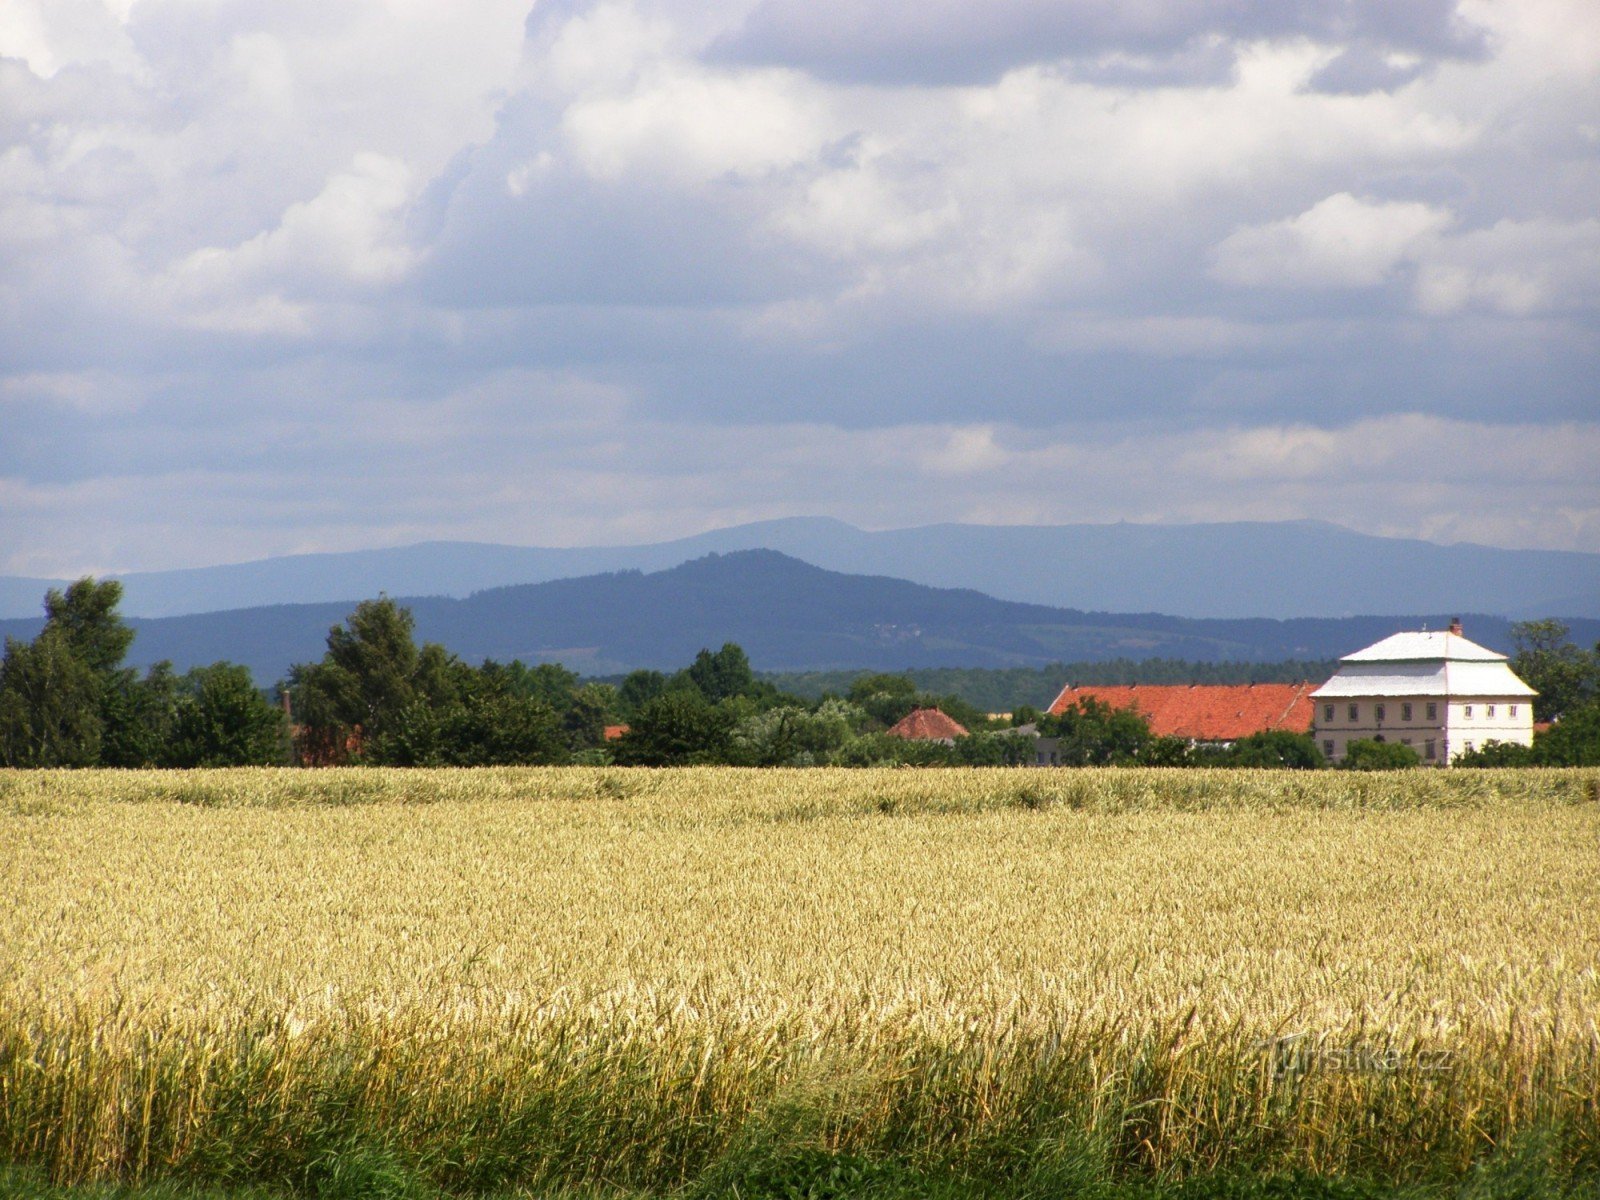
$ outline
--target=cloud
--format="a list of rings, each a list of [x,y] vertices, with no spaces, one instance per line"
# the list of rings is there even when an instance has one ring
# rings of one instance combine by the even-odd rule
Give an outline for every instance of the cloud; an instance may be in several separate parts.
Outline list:
[[[826,78],[883,83],[972,83],[989,81],[1015,67],[1063,59],[1084,60],[1092,73],[1117,64],[1143,62],[1148,73],[1170,82],[1183,79],[1185,62],[1196,81],[1214,82],[1216,59],[1208,55],[1218,43],[1300,38],[1336,43],[1362,39],[1377,47],[1436,58],[1475,57],[1484,52],[1483,34],[1459,15],[1456,0],[1316,0],[1290,5],[1267,0],[1163,0],[1134,4],[1108,0],[997,0],[978,7],[959,0],[760,0],[739,28],[716,44],[713,53],[728,60],[794,66]]]
[[[404,0],[229,0],[228,4],[14,0],[0,17],[0,537],[15,562],[136,566],[454,536],[549,542],[667,536],[731,520],[821,511],[874,527],[922,519],[1037,520],[1314,516],[1375,529],[1600,549],[1591,484],[1563,448],[1592,448],[1600,351],[1595,197],[1600,185],[1600,21],[1586,1],[1266,4],[1266,0],[957,4],[640,0]],[[1482,470],[1478,492],[1417,459],[1435,445]],[[1515,446],[1526,471],[1497,468],[1486,456]]]
[[[1405,413],[1340,425],[1226,425],[1204,432],[1087,430],[1068,426],[935,423],[853,429],[803,420],[760,425],[664,423],[641,418],[623,393],[574,376],[503,374],[428,404],[363,406],[289,467],[251,458],[226,466],[161,465],[54,484],[0,480],[0,509],[52,536],[12,546],[0,566],[7,573],[66,574],[85,568],[159,567],[450,538],[533,544],[588,544],[664,538],[737,522],[808,512],[892,527],[939,521],[1013,522],[1277,520],[1316,516],[1372,533],[1555,548],[1592,545],[1600,528],[1600,505],[1591,480],[1600,434],[1592,424],[1469,423]],[[199,493],[218,499],[189,511],[188,536],[171,540],[167,513]],[[350,454],[359,438],[379,453]]]
[[[1542,219],[1526,221],[1504,220],[1487,229],[1474,231],[1439,243],[1422,258],[1416,284],[1417,304],[1426,313],[1442,317],[1472,308],[1482,308],[1517,316],[1545,311],[1579,308],[1593,309],[1600,304],[1600,219],[1567,222]]]
[[[1376,202],[1341,193],[1326,198],[1296,217],[1234,231],[1215,248],[1212,275],[1225,282],[1247,286],[1300,287],[1371,287],[1383,283],[1400,263],[1415,256],[1420,246],[1435,239],[1452,223],[1452,213],[1417,202]]]
[[[411,175],[404,162],[369,152],[358,153],[347,167],[333,175],[313,198],[289,205],[273,228],[230,248],[207,247],[194,251],[174,265],[168,277],[176,293],[206,305],[239,292],[300,293],[381,286],[403,280],[416,262],[417,254],[404,240],[401,217],[411,197]]]
[[[1600,220],[1503,220],[1486,229],[1453,232],[1454,213],[1418,202],[1377,202],[1340,192],[1295,217],[1236,230],[1213,249],[1212,276],[1232,285],[1286,289],[1375,287],[1386,283],[1403,264],[1415,268],[1414,303],[1425,314],[1442,317],[1478,307],[1513,316],[1594,307],[1600,300]]]

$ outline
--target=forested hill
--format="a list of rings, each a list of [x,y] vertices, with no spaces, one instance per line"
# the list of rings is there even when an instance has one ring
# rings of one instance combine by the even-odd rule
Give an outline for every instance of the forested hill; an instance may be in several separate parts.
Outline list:
[[[935,587],[975,588],[1011,601],[1105,611],[1156,611],[1194,617],[1290,617],[1375,612],[1490,611],[1515,617],[1600,617],[1600,554],[1455,545],[1367,535],[1316,521],[1034,526],[940,525],[868,532],[833,519],[796,517],[746,524],[656,544],[562,549],[444,542],[371,550],[284,556],[252,562],[124,575],[123,615],[157,617],[269,605],[338,602],[378,594],[464,597],[483,589],[629,570],[660,571],[710,554],[769,548],[830,570],[905,579]],[[32,617],[46,588],[65,581],[0,576],[0,616]]]
[[[641,667],[675,670],[702,648],[737,641],[762,671],[803,671],[845,668],[1034,667],[1065,661],[1165,658],[1211,662],[1333,659],[1403,628],[1442,627],[1455,613],[1315,619],[1190,619],[1151,614],[1094,613],[998,600],[971,590],[934,588],[895,579],[826,571],[776,552],[756,550],[713,555],[655,573],[630,571],[483,591],[463,599],[429,597],[404,599],[416,616],[418,639],[437,641],[468,660],[558,661],[586,675],[603,675]],[[329,627],[343,620],[360,596],[346,602],[258,608],[129,622],[137,633],[128,661],[142,665],[167,658],[180,669],[224,659],[248,664],[263,685],[281,677],[291,663],[319,659]],[[1467,636],[1496,649],[1509,650],[1509,624],[1505,619],[1465,614]],[[1600,639],[1600,621],[1574,621],[1571,633],[1580,645]],[[0,632],[31,638],[39,621],[3,621]]]

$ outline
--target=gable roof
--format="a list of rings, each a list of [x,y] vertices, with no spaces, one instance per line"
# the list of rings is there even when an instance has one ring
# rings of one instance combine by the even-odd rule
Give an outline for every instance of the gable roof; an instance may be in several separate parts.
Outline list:
[[[909,740],[948,740],[968,735],[967,729],[937,708],[918,708],[909,714],[886,731],[886,735]]]
[[[1130,708],[1142,713],[1156,736],[1174,736],[1197,741],[1231,741],[1258,732],[1281,730],[1306,734],[1312,727],[1314,712],[1309,681],[1296,684],[1203,685],[1148,685],[1089,687],[1066,686],[1049,708],[1055,715],[1081,700],[1092,699],[1115,708]]]

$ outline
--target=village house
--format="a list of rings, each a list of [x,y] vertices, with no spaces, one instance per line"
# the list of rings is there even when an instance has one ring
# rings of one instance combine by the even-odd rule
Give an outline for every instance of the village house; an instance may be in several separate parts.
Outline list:
[[[1458,620],[1445,632],[1400,632],[1341,659],[1336,675],[1314,691],[1316,736],[1327,760],[1341,763],[1352,740],[1394,741],[1414,748],[1427,765],[1448,765],[1456,756],[1494,742],[1532,745],[1534,690],[1513,673],[1506,658],[1465,638]]]
[[[887,736],[916,741],[931,741],[954,746],[955,739],[968,735],[966,727],[936,708],[917,708],[886,731]]]

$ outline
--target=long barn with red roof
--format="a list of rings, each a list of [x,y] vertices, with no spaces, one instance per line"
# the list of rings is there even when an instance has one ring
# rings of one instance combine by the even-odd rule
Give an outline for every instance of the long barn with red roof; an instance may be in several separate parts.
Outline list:
[[[1254,733],[1277,730],[1309,734],[1316,713],[1310,695],[1315,685],[1307,681],[1298,684],[1066,686],[1048,709],[1056,715],[1083,700],[1093,700],[1113,708],[1132,709],[1142,714],[1156,736],[1173,736],[1196,742],[1231,742]]]

